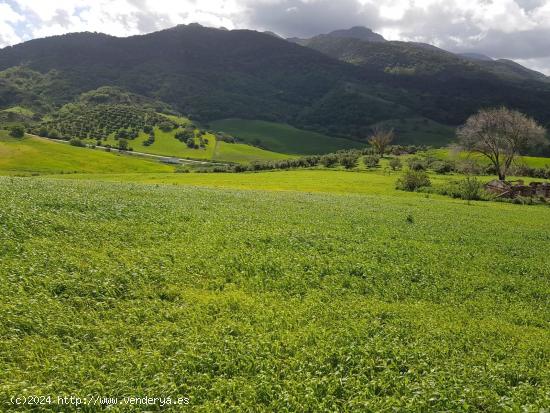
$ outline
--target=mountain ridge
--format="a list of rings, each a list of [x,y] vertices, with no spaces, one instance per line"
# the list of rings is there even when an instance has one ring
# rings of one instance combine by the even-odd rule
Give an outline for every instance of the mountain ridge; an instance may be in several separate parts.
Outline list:
[[[481,107],[503,105],[522,110],[545,124],[550,124],[550,87],[530,72],[523,71],[510,63],[497,62],[499,71],[485,67],[489,62],[472,62],[432,46],[389,41],[365,41],[336,35],[314,37],[305,47],[266,33],[249,30],[221,30],[193,24],[182,25],[148,34],[122,37],[86,32],[37,39],[0,50],[0,109],[22,103],[35,102],[39,112],[47,113],[77,98],[80,94],[106,86],[116,87],[167,105],[182,114],[198,121],[232,118],[255,119],[286,123],[338,137],[363,139],[374,124],[393,119],[422,118],[448,125],[458,125]]]

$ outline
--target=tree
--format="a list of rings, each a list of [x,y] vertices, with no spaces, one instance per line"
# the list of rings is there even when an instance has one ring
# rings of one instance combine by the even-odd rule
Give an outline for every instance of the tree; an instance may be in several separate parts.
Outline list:
[[[25,133],[25,130],[23,126],[19,125],[15,125],[11,128],[10,135],[11,136],[16,138],[20,138],[24,137]]]
[[[122,138],[118,140],[118,149],[122,151],[124,151],[128,150],[128,142],[126,139]]]
[[[353,154],[348,154],[341,156],[339,159],[340,164],[346,168],[346,169],[350,169],[354,168],[357,164],[358,158],[358,156]]]
[[[328,168],[329,168],[335,165],[338,161],[338,159],[336,155],[334,154],[326,154],[328,155],[323,155],[320,159],[320,163],[324,166]]]
[[[484,109],[469,118],[463,126],[458,129],[457,134],[462,148],[468,151],[481,154],[490,160],[500,180],[504,181],[508,171],[516,157],[526,149],[544,143],[546,131],[542,126],[538,125],[536,121],[517,111],[502,107],[497,109]]]
[[[389,165],[393,171],[400,170],[402,167],[402,163],[399,157],[395,157],[390,160]]]
[[[374,168],[378,166],[379,164],[380,159],[378,155],[366,155],[363,159],[363,161],[364,165],[368,168]]]
[[[393,129],[387,130],[380,128],[375,128],[372,135],[368,140],[369,143],[374,149],[382,158],[385,153],[386,148],[390,145],[394,138],[394,133]]]

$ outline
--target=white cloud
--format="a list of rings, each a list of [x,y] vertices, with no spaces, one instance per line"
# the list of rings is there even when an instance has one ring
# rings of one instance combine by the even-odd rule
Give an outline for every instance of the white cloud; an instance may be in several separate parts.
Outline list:
[[[24,20],[24,17],[19,14],[15,12],[11,6],[5,3],[0,3],[0,47],[11,45],[19,42],[23,39],[15,32],[14,24]]]

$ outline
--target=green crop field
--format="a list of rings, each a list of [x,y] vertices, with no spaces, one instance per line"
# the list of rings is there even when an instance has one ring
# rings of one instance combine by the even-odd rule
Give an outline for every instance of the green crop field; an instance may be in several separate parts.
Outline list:
[[[0,174],[28,174],[32,173],[47,174],[72,173],[122,173],[137,172],[141,173],[162,172],[171,172],[174,168],[154,161],[95,150],[74,147],[67,144],[49,141],[45,139],[28,136],[22,139],[17,139],[9,137],[7,132],[0,130]]]
[[[396,176],[377,172],[299,170],[240,174],[105,174],[57,175],[66,179],[0,177],[0,280],[6,298],[0,305],[0,403],[7,403],[12,395],[99,395],[117,397],[136,395],[187,397],[193,411],[543,411],[550,403],[550,313],[548,309],[550,266],[550,211],[547,206],[527,206],[490,202],[466,202],[438,196],[394,191]],[[112,411],[144,411],[138,407]],[[88,407],[82,411],[99,411],[99,407]],[[181,405],[166,411],[182,411]],[[101,182],[96,179],[128,182]]]
[[[256,144],[275,152],[294,154],[314,154],[334,152],[341,149],[347,149],[365,146],[366,144],[350,140],[330,137],[318,133],[298,129],[285,124],[254,120],[230,119],[226,119],[209,123],[210,128],[216,131],[221,131],[232,135],[247,143]]]

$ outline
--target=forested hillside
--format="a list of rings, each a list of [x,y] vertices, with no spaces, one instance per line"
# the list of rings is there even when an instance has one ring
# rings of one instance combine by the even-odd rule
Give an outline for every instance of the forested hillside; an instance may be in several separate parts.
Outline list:
[[[115,86],[149,98],[148,106],[173,110],[199,122],[230,118],[255,119],[287,123],[337,137],[364,138],[372,126],[380,122],[412,118],[456,126],[481,107],[504,105],[523,111],[547,126],[550,122],[550,84],[533,72],[509,62],[478,62],[458,57],[428,45],[416,45],[382,41],[375,42],[346,38],[344,32],[336,36],[323,36],[312,39],[304,47],[269,34],[246,30],[229,31],[207,28],[193,24],[144,35],[122,38],[95,33],[78,33],[35,40],[0,50],[0,109],[21,105],[46,115],[77,98],[80,94],[104,86]]]

